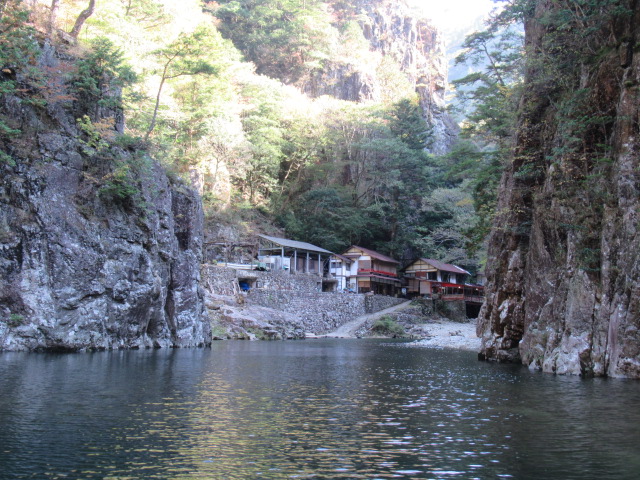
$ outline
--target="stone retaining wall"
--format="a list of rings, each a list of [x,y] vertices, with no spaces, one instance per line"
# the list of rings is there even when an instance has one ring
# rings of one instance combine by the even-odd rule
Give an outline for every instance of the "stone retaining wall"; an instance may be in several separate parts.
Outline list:
[[[468,321],[466,314],[466,304],[464,300],[446,301],[440,299],[435,300],[424,298],[417,298],[412,301],[421,307],[422,314],[428,316],[441,316],[456,322],[465,323]]]
[[[278,291],[262,289],[251,290],[247,298],[248,303],[295,314],[300,318],[306,332],[316,334],[323,334],[334,330],[345,323],[355,318],[369,313],[373,313],[403,302],[405,300],[392,297],[358,294],[349,294],[316,292],[300,294],[294,292]]]
[[[399,304],[405,301],[405,299],[381,295],[365,295],[365,307],[366,313],[374,313]]]
[[[257,280],[257,289],[261,289],[283,291],[315,293],[322,291],[322,277],[312,274],[290,273],[282,270],[266,272],[256,271],[248,273],[255,273]],[[238,277],[243,277],[245,272],[238,272]]]
[[[267,272],[252,270],[238,270],[228,267],[207,264],[202,266],[202,276],[209,291],[214,294],[221,295],[236,295],[239,291],[238,279],[248,280],[253,289],[261,289],[281,291],[305,292],[314,293],[321,291],[321,277],[309,274],[292,274],[285,271],[275,271]]]
[[[201,274],[204,285],[208,293],[216,295],[220,295],[231,296],[235,295],[239,292],[238,277],[237,271],[231,268],[221,267],[215,265],[203,264]]]
[[[392,297],[376,295],[352,294],[321,292],[321,278],[315,275],[301,274],[291,274],[287,272],[270,272],[235,270],[231,268],[212,265],[204,265],[202,275],[207,291],[215,295],[237,295],[239,291],[238,279],[244,279],[253,285],[246,297],[247,304],[261,306],[296,315],[300,320],[305,331],[309,333],[320,334],[328,332],[359,316],[376,312],[400,303],[405,300]]]

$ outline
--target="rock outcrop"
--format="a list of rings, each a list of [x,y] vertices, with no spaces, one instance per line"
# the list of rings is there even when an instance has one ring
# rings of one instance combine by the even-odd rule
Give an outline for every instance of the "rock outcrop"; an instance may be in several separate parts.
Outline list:
[[[101,153],[81,141],[82,134],[67,106],[50,103],[45,111],[37,110],[14,96],[5,96],[1,107],[4,118],[22,129],[22,134],[3,145],[14,161],[0,163],[0,350],[67,350],[196,346],[210,343],[210,326],[204,315],[203,294],[199,285],[203,235],[203,217],[200,198],[179,181],[170,181],[161,166],[140,152],[111,145]],[[43,53],[41,68],[55,69],[56,55],[50,48]],[[128,190],[120,193],[119,174],[129,178]]]
[[[206,305],[209,318],[211,322],[213,340],[233,339],[238,340],[270,340],[303,339],[307,336],[302,322],[297,315],[270,308],[247,304],[246,297],[242,294],[235,296],[222,296],[207,294],[206,299]]]
[[[457,137],[458,127],[445,110],[445,96],[447,85],[447,59],[442,35],[427,19],[419,18],[403,1],[356,1],[352,7],[360,12],[357,18],[372,52],[376,54],[375,61],[337,61],[325,62],[322,69],[313,73],[302,86],[304,92],[314,97],[329,95],[339,99],[360,102],[371,100],[380,100],[386,87],[382,78],[385,72],[384,59],[391,59],[392,63],[399,65],[411,87],[418,93],[424,117],[432,129],[433,142],[429,147],[430,153],[445,154]]]
[[[578,38],[575,49],[566,44],[574,30],[553,30],[549,22],[539,21],[559,7],[551,1],[536,2],[535,12],[526,24],[527,47],[544,55],[556,39],[565,41],[564,49],[541,59],[546,61],[584,49],[590,61],[566,62],[546,70],[546,74],[562,75],[563,82],[540,81],[541,63],[532,62],[527,73],[527,86],[521,109],[515,157],[502,178],[496,224],[490,239],[487,298],[480,315],[478,332],[482,337],[481,357],[492,360],[521,362],[530,367],[556,373],[640,378],[640,135],[638,131],[640,95],[640,55],[636,46],[640,36],[640,6],[635,2],[617,2],[628,10],[621,15],[606,8],[582,19],[595,36]]]

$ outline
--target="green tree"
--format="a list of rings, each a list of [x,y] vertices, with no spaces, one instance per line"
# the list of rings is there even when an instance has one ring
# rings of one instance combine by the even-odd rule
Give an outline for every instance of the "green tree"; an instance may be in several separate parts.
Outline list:
[[[350,244],[362,244],[373,245],[378,238],[383,228],[382,213],[375,204],[365,207],[355,207],[352,202],[352,198],[348,188],[342,188],[337,187],[315,188],[303,194],[297,201],[292,209],[279,213],[278,218],[289,236],[320,245],[331,251],[339,252],[344,251]]]
[[[242,119],[243,130],[250,145],[251,151],[250,159],[245,169],[244,178],[240,179],[241,189],[248,194],[249,201],[253,204],[265,201],[277,187],[279,170],[284,157],[285,135],[284,125],[282,121],[283,113],[283,99],[277,82],[258,77],[257,81],[246,83],[243,87],[242,96],[250,107],[243,112]]]
[[[463,230],[467,239],[467,250],[471,256],[483,250],[486,237],[491,227],[495,212],[496,200],[500,179],[509,155],[509,151],[496,149],[491,146],[483,146],[482,142],[477,142],[467,139],[460,139],[448,154],[442,158],[444,181],[451,186],[456,186],[468,179],[466,188],[470,190],[476,215],[475,221],[468,224]]]
[[[122,110],[122,89],[136,82],[137,76],[131,67],[125,62],[123,52],[114,45],[108,38],[98,37],[89,42],[91,48],[87,55],[77,61],[77,69],[70,81],[71,86],[77,100],[79,115],[88,113],[93,121],[101,118],[103,110]]]
[[[234,61],[239,62],[240,58],[238,52],[216,32],[212,30],[209,42],[209,50],[206,60],[215,71],[216,75],[189,75],[179,80],[174,82],[172,96],[180,110],[171,116],[169,131],[166,136],[171,138],[174,145],[177,149],[177,156],[181,163],[192,165],[198,164],[198,159],[207,157],[207,152],[202,149],[202,138],[216,134],[212,130],[217,123],[211,120],[219,117],[228,118],[229,103],[237,101],[236,94],[229,69]]]
[[[329,108],[324,114],[323,141],[306,141],[299,143],[295,156],[306,160],[298,165],[296,176],[285,186],[287,201],[276,206],[282,213],[279,218],[288,232],[295,232],[308,241],[320,241],[343,248],[352,243],[361,243],[401,258],[417,252],[423,232],[419,227],[429,221],[429,216],[420,209],[424,194],[432,189],[442,174],[436,174],[434,160],[423,150],[429,139],[430,130],[423,117],[416,98],[410,98],[385,108],[343,103]]]
[[[38,46],[35,41],[36,32],[29,22],[30,15],[28,10],[24,8],[20,0],[0,0],[0,38],[2,42],[0,50],[0,66],[3,70],[1,81],[4,89],[15,87],[14,77],[19,70],[24,74],[24,70],[29,68],[35,61],[38,51]]]
[[[467,247],[467,232],[477,221],[478,217],[474,208],[474,204],[469,186],[470,179],[455,187],[436,187],[421,200],[420,210],[427,221],[418,226],[418,231],[422,234],[416,242],[416,250],[424,257],[438,259],[445,262],[460,265],[471,271],[477,271],[478,263]]]
[[[413,98],[404,98],[394,104],[389,112],[389,127],[392,133],[412,150],[421,151],[429,146],[431,134],[431,129],[422,116],[422,110],[418,102],[418,98],[414,96]]]
[[[160,82],[156,96],[151,122],[145,136],[147,140],[155,128],[162,91],[166,81],[184,76],[207,75],[215,75],[219,70],[209,62],[209,57],[212,49],[216,48],[215,33],[210,27],[200,25],[192,34],[181,34],[177,39],[167,46],[156,51],[154,53],[161,63]]]
[[[376,167],[380,175],[376,182],[378,186],[376,193],[385,219],[385,235],[378,246],[399,259],[408,259],[417,254],[417,247],[421,234],[421,229],[430,228],[429,218],[422,213],[420,206],[423,196],[437,185],[441,177],[432,156],[426,153],[425,148],[431,141],[431,129],[423,117],[417,97],[403,99],[390,106],[384,114],[385,123],[370,143],[370,147],[375,148],[383,159]]]
[[[327,139],[326,126],[321,116],[316,114],[310,114],[305,109],[284,118],[283,126],[285,135],[283,147],[283,158],[281,162],[278,177],[279,188],[278,195],[274,197],[274,211],[289,207],[289,203],[295,198],[308,190],[309,186],[316,183],[314,179],[318,178],[317,172],[314,171],[314,165],[319,166],[320,162],[324,160],[324,153],[327,146]]]
[[[499,180],[505,165],[510,161],[514,140],[516,120],[524,76],[524,40],[522,30],[523,6],[514,4],[495,15],[488,21],[486,30],[468,35],[463,44],[463,50],[456,59],[456,64],[469,64],[475,71],[453,82],[457,89],[458,99],[467,111],[462,133],[463,141],[454,147],[445,160],[449,166],[448,179],[472,178],[473,195],[478,221],[467,233],[470,237],[469,246],[472,251],[480,248],[488,234],[495,210]]]
[[[29,23],[29,12],[24,8],[19,0],[0,0],[0,100],[4,101],[9,95],[21,95],[16,80],[18,74],[28,78],[37,78],[40,74],[34,67],[38,53],[38,46],[35,40],[35,31]],[[15,164],[14,160],[5,150],[5,143],[7,139],[20,133],[19,125],[12,125],[13,121],[0,110],[0,143],[3,147],[0,151],[0,163]]]
[[[331,27],[322,9],[322,3],[318,0],[282,0],[278,2],[267,0],[221,0],[212,8],[212,12],[221,22],[219,27],[225,37],[231,39],[238,49],[251,61],[256,65],[258,73],[279,79],[287,84],[294,83],[301,79],[309,69],[317,66],[317,61],[325,56],[329,49],[329,40],[327,33]]]
[[[153,0],[122,0],[125,8],[125,17],[130,17],[135,18],[136,21],[144,25],[146,30],[156,29],[157,28],[162,27],[170,22],[170,17],[164,10],[162,5]]]

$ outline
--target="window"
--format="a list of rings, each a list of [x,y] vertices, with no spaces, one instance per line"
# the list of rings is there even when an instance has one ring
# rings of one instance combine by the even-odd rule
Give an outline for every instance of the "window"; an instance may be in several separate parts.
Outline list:
[[[427,272],[427,278],[428,280],[437,281],[437,271],[433,271],[435,272]]]
[[[441,281],[444,282],[450,282],[450,273],[446,272],[441,272]]]

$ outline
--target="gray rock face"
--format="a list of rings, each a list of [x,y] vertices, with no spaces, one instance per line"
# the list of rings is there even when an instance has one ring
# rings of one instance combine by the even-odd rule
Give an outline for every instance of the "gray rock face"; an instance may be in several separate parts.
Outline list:
[[[457,137],[458,127],[445,110],[445,96],[447,85],[447,72],[448,68],[442,34],[426,20],[417,18],[404,2],[359,1],[355,2],[362,13],[358,18],[366,38],[370,43],[372,51],[380,53],[382,58],[390,58],[401,67],[409,82],[418,94],[425,119],[432,127],[433,142],[429,149],[432,154],[443,154],[447,152]],[[325,65],[322,71],[317,72],[301,87],[304,92],[314,97],[328,95],[344,100],[359,102],[380,99],[384,86],[374,64],[332,62]]]
[[[326,62],[322,70],[314,72],[302,87],[303,92],[313,97],[326,95],[343,100],[361,102],[378,99],[380,95],[375,69],[370,66],[353,63],[336,62]]]
[[[113,147],[103,156],[88,156],[80,142],[73,118],[62,108],[49,109],[49,115],[37,115],[15,98],[6,98],[2,110],[23,127],[23,135],[8,146],[16,165],[0,162],[0,350],[56,349],[61,350],[196,346],[210,343],[210,326],[204,315],[203,294],[199,286],[203,235],[203,217],[200,200],[194,192],[179,183],[171,183],[159,164],[138,154]],[[103,195],[103,189],[114,176],[114,157],[123,165],[137,164],[134,201],[127,203],[117,201],[117,197]]]
[[[598,61],[582,67],[578,84],[589,96],[586,105],[611,119],[606,130],[577,132],[586,152],[597,142],[608,145],[610,161],[603,165],[568,153],[552,162],[548,159],[569,140],[558,127],[555,107],[532,91],[525,96],[524,104],[528,105],[521,118],[514,161],[503,176],[500,192],[496,227],[491,235],[489,251],[487,298],[479,319],[478,332],[482,337],[482,356],[490,360],[522,362],[532,368],[554,373],[640,378],[640,155],[640,138],[637,132],[640,74],[640,55],[625,42],[615,43],[615,38],[636,38],[640,21],[640,6],[636,6],[627,20],[610,26],[611,35],[603,35],[603,42],[612,41]],[[533,17],[526,26],[528,44],[533,48],[542,44],[544,29]],[[536,16],[544,14],[553,5],[546,1],[537,3]],[[522,173],[531,170],[532,165],[538,170],[534,177]]]
[[[95,198],[91,204],[84,198],[87,181],[82,171],[73,166],[76,151],[55,154],[41,144],[43,155],[60,156],[58,160],[38,161],[12,169],[4,166],[0,186],[0,316],[0,349],[12,350],[35,349],[89,349],[203,345],[208,342],[208,323],[203,321],[202,294],[199,290],[199,270],[202,236],[202,214],[199,200],[190,190],[173,188],[159,166],[153,163],[140,188],[148,206],[145,213],[127,214],[119,206],[106,204]],[[74,140],[51,134],[47,140],[69,145]]]
[[[445,95],[447,86],[448,68],[444,40],[440,32],[426,20],[416,18],[403,2],[388,2],[376,7],[369,2],[363,2],[363,8],[369,19],[363,26],[366,38],[370,41],[373,49],[393,58],[398,62],[419,96],[424,116],[427,121],[432,127],[433,142],[429,149],[433,154],[445,154],[456,139],[458,131],[457,125],[445,111]]]

